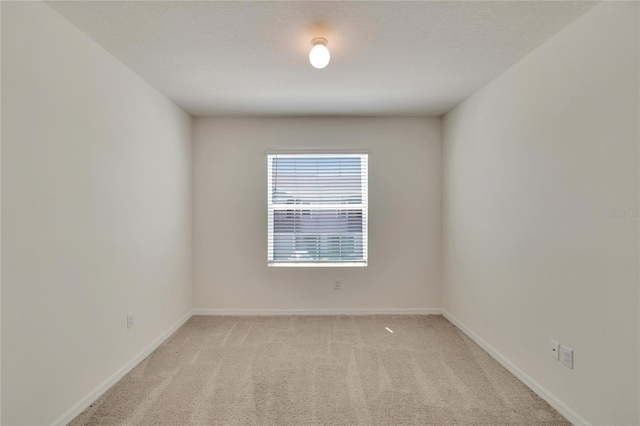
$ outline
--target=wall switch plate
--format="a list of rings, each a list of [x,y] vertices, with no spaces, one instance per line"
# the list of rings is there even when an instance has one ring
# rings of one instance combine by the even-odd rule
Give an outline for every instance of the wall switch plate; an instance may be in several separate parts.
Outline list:
[[[550,347],[550,351],[549,353],[553,359],[554,358],[555,360],[559,360],[559,347],[560,347],[559,343],[552,340],[551,341]]]
[[[564,346],[560,345],[560,359],[563,365],[571,369],[573,369],[573,350]]]
[[[134,313],[132,312],[131,312],[127,314],[127,329],[132,329],[130,328],[134,327],[135,323]]]
[[[339,279],[335,279],[334,282],[335,282],[334,289],[336,290],[340,290],[341,288],[341,280]]]

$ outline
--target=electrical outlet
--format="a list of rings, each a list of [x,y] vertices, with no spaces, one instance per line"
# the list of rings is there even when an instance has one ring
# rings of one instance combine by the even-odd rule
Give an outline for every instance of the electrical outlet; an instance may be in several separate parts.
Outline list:
[[[127,329],[131,329],[135,324],[135,319],[134,314],[135,313],[131,312],[127,314]]]
[[[550,356],[556,360],[559,360],[559,343],[552,340],[551,339],[550,349],[550,353],[549,351]]]
[[[571,369],[573,369],[573,350],[564,346],[560,345],[560,359],[563,365]]]
[[[336,290],[340,290],[341,288],[341,280],[339,279],[335,279],[334,282],[335,283],[334,288]]]

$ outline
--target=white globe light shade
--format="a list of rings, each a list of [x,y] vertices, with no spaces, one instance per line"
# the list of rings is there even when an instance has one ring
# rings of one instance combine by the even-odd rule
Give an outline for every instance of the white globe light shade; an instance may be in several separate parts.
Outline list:
[[[318,69],[321,69],[327,66],[330,60],[330,53],[326,46],[326,40],[314,40],[314,45],[309,54],[309,59],[312,66]]]

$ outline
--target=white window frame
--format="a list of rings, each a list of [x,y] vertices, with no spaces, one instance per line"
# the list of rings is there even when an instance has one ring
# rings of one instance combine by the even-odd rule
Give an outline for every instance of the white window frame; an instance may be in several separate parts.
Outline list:
[[[368,184],[369,166],[368,158],[370,154],[368,150],[270,150],[266,151],[267,157],[267,186],[268,222],[267,239],[268,251],[267,266],[272,267],[367,267],[368,263]],[[302,156],[306,155],[313,156],[340,157],[350,156],[362,158],[365,172],[361,177],[361,184],[364,202],[360,204],[320,204],[312,205],[314,210],[362,210],[363,246],[363,260],[358,262],[338,261],[274,261],[273,245],[268,242],[273,241],[274,219],[274,212],[280,210],[310,210],[310,204],[274,204],[272,200],[273,188],[271,162],[268,157],[277,155],[286,156]]]

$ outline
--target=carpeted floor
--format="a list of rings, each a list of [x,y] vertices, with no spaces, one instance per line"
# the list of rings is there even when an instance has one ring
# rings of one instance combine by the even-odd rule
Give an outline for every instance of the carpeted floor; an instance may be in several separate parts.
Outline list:
[[[292,316],[288,317],[193,317],[166,342],[73,421],[71,425],[294,425],[564,425],[567,421],[449,322],[441,316]]]

